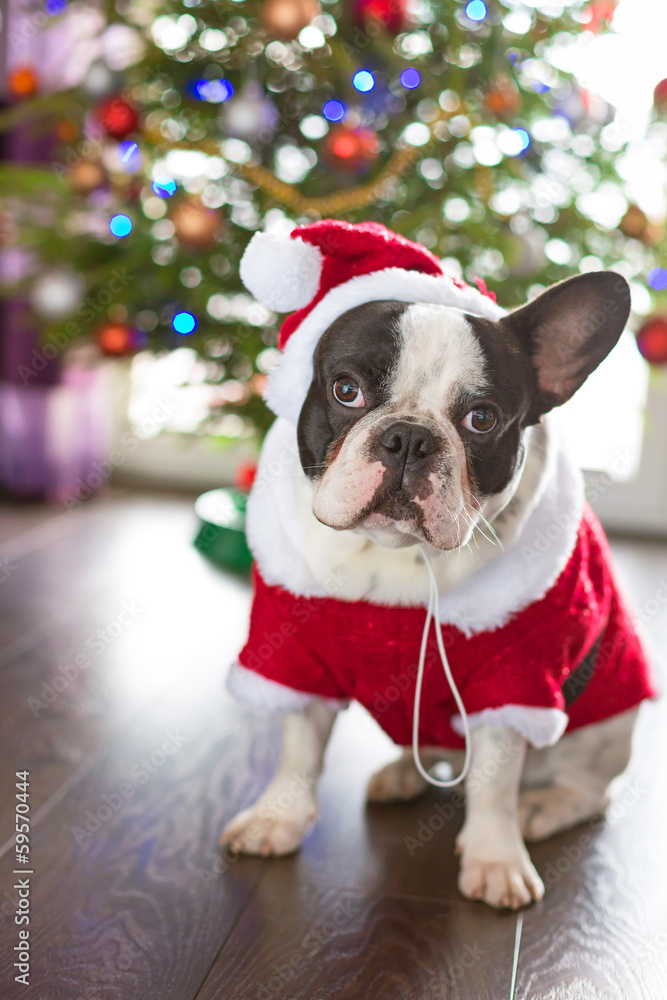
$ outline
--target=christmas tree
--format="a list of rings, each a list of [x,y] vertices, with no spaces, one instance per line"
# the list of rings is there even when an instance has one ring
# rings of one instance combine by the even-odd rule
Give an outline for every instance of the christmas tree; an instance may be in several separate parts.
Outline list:
[[[511,0],[246,0],[169,0],[161,5],[121,0],[106,11],[102,51],[112,55],[90,63],[76,89],[40,95],[39,67],[21,66],[8,81],[15,102],[1,117],[5,130],[28,126],[51,138],[50,162],[42,166],[4,165],[1,176],[22,241],[34,249],[38,268],[23,280],[36,324],[58,351],[84,338],[112,356],[193,345],[205,364],[206,379],[219,388],[208,425],[215,434],[221,413],[239,414],[245,434],[267,428],[271,418],[260,397],[267,371],[275,361],[277,317],[250,299],[238,280],[239,260],[254,230],[282,230],[323,217],[377,221],[431,248],[457,277],[489,284],[503,305],[512,308],[540,288],[580,270],[616,267],[632,279],[654,266],[649,249],[663,234],[633,205],[610,227],[596,218],[596,193],[622,188],[614,166],[625,145],[609,107],[558,69],[557,52],[576,33],[602,30],[613,13],[612,2],[518,5]],[[52,0],[49,12],[57,18],[65,5]]]

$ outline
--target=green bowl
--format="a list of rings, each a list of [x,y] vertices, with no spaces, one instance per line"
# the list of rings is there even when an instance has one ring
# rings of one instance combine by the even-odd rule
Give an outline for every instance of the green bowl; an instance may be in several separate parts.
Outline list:
[[[247,544],[245,530],[247,494],[232,488],[221,488],[204,493],[195,501],[195,509],[200,525],[194,544],[195,548],[212,561],[228,570],[247,573],[250,569],[252,562],[252,556]]]

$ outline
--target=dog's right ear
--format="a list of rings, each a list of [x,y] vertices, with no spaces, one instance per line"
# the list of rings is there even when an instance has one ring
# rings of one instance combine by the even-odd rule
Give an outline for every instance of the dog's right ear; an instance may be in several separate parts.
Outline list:
[[[579,275],[553,286],[528,304],[510,314],[504,321],[510,326],[529,352],[536,374],[539,394],[538,409],[541,414],[567,401],[580,387],[616,344],[626,324],[630,309],[630,289],[624,278],[615,272],[602,271]]]

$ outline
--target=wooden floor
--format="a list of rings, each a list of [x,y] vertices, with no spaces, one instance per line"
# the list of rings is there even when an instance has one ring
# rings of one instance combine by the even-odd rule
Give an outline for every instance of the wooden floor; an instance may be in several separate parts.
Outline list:
[[[74,512],[6,507],[0,511],[0,727],[1,781],[0,997],[36,1000],[293,1000],[332,997],[365,1000],[498,1000],[510,999],[516,954],[515,1000],[666,1000],[667,988],[667,719],[664,703],[645,708],[633,763],[606,826],[583,826],[532,850],[548,889],[544,902],[526,911],[518,929],[516,914],[498,914],[458,896],[453,843],[462,818],[460,808],[444,826],[436,807],[448,801],[435,790],[413,805],[366,808],[363,788],[374,768],[393,757],[391,744],[359,709],[351,709],[337,724],[321,789],[322,818],[298,856],[278,861],[222,858],[216,845],[224,822],[259,793],[276,764],[277,731],[274,723],[244,715],[223,693],[224,670],[244,639],[250,595],[247,583],[209,566],[191,546],[195,525],[190,500],[119,493]],[[667,589],[667,545],[623,542],[613,545],[622,578],[646,619],[652,648],[667,661]],[[17,940],[13,800],[16,771],[30,770],[32,820],[31,985],[14,983]]]

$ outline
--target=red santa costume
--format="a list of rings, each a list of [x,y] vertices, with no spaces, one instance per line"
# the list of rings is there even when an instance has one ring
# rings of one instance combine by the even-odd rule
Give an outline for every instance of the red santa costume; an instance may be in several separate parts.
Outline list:
[[[299,461],[295,426],[312,378],[312,354],[323,331],[346,310],[375,299],[438,303],[496,320],[503,314],[482,285],[479,291],[444,275],[439,261],[425,249],[378,226],[323,222],[293,230],[288,239],[259,234],[252,239],[240,269],[245,284],[262,303],[279,310],[300,309],[283,324],[280,343],[284,355],[269,377],[266,400],[279,417],[266,439],[248,506],[248,541],[255,557],[255,593],[248,641],[228,675],[228,688],[238,699],[259,708],[293,712],[319,696],[342,708],[353,698],[363,704],[396,743],[408,746],[411,741],[417,665],[427,601],[406,596],[399,607],[359,598],[344,582],[322,578],[304,527],[304,476]],[[437,611],[451,669],[472,729],[480,724],[511,725],[536,748],[555,744],[565,731],[603,720],[637,705],[655,693],[635,627],[614,582],[605,535],[583,499],[582,479],[564,450],[552,418],[545,418],[547,450],[541,474],[510,547],[439,599]],[[431,634],[426,650],[419,735],[421,745],[462,748],[462,722],[438,659],[435,637]]]

